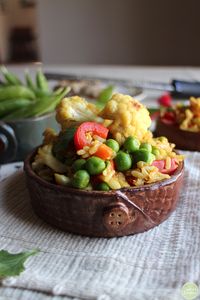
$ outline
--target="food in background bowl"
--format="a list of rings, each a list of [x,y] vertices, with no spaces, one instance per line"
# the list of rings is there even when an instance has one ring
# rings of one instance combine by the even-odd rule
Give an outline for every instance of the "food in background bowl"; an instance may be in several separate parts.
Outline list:
[[[99,96],[103,88],[108,87],[104,85],[101,84],[103,83],[99,80],[61,80],[61,82],[60,80],[56,86],[56,89],[62,87],[70,87],[71,90],[70,91],[69,96],[73,96],[78,95],[87,98],[93,99],[97,99]],[[109,88],[111,94],[114,88],[114,87],[110,85]]]
[[[25,84],[14,74],[8,71],[5,67],[1,67],[1,72],[4,79],[0,86],[0,159],[0,163],[7,163],[16,160],[23,160],[27,154],[29,152],[37,145],[41,144],[42,140],[42,133],[47,126],[51,126],[57,130],[57,125],[55,121],[54,112],[57,105],[64,96],[69,92],[69,88],[65,87],[53,91],[49,88],[47,80],[41,70],[38,70],[36,74],[36,79],[34,83],[28,72],[25,75]]]
[[[193,150],[200,151],[200,98],[191,97],[188,105],[183,104],[179,103],[174,106],[170,106],[166,108],[162,108],[160,112],[160,116],[157,121],[156,130],[155,128],[156,135],[164,135],[168,138],[170,142],[176,143],[177,148],[188,150]]]
[[[133,86],[129,85],[122,81],[121,82],[116,80],[108,79],[84,79],[85,76],[81,76],[83,79],[78,79],[77,75],[77,79],[73,79],[63,80],[59,81],[55,88],[62,87],[70,87],[69,96],[79,96],[84,98],[92,102],[97,100],[100,104],[104,104],[106,100],[109,100],[112,95],[116,93],[128,94],[135,97],[142,99],[145,97],[141,88],[137,88]],[[60,76],[58,75],[52,76],[47,73],[47,78],[54,80]]]
[[[94,105],[77,96],[63,99],[57,109],[56,119],[61,126],[61,131],[58,135],[49,128],[44,133],[44,143],[24,162],[33,206],[38,214],[46,220],[62,229],[93,236],[110,236],[131,234],[149,229],[163,221],[175,207],[183,173],[183,157],[174,151],[174,145],[169,143],[165,137],[154,138],[148,129],[151,123],[148,111],[141,103],[129,96],[115,93],[101,111]],[[44,194],[45,189],[51,199],[49,204]],[[64,216],[62,211],[67,211],[67,220],[63,220]],[[94,225],[96,215],[98,225]],[[94,195],[94,203],[92,199]]]

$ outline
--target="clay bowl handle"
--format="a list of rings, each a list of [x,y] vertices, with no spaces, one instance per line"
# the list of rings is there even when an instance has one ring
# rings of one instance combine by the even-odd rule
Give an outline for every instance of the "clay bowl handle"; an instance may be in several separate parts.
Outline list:
[[[103,222],[106,228],[110,231],[118,232],[125,228],[128,223],[130,223],[131,220],[128,207],[123,203],[121,202],[115,202],[117,203],[112,203],[108,206],[104,208],[103,215]]]
[[[5,163],[11,162],[15,158],[17,151],[17,140],[13,129],[7,124],[1,121],[0,124],[0,164]]]

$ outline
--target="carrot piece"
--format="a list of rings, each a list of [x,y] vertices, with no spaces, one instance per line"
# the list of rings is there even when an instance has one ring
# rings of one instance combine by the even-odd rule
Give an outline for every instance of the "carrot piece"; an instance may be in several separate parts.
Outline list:
[[[104,160],[108,160],[111,159],[111,158],[113,154],[113,150],[105,144],[101,144],[98,148],[96,152],[95,151],[94,155]]]

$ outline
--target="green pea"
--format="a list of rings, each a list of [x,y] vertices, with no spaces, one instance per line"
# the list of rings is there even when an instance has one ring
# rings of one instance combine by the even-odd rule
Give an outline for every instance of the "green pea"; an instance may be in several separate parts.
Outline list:
[[[153,155],[158,156],[160,153],[159,149],[153,146],[152,147],[152,154],[155,154]]]
[[[149,163],[151,164],[154,159],[155,161],[155,157],[152,153],[145,149],[140,149],[136,151],[135,151],[133,155],[133,159],[134,163],[136,163],[140,161],[147,162],[145,163]]]
[[[96,189],[98,190],[105,191],[109,191],[110,189],[109,185],[107,183],[103,182],[102,182],[98,184],[97,183]]]
[[[139,149],[140,145],[139,141],[133,137],[128,137],[125,141],[123,147],[124,145],[124,149],[131,153],[132,153],[137,150]]]
[[[113,151],[118,152],[120,147],[118,143],[118,142],[113,139],[110,139],[106,140],[106,145],[112,149]]]
[[[130,155],[129,154],[122,151],[118,152],[118,153],[115,158],[115,162],[116,168],[118,171],[125,171],[131,168],[132,164],[132,160]]]
[[[87,187],[88,185],[90,180],[90,176],[87,171],[83,170],[78,170],[74,175],[72,179],[72,186],[79,189],[83,189]]]
[[[150,153],[150,159],[149,163],[152,164],[152,163],[156,158],[156,156],[154,154]]]
[[[101,173],[105,169],[106,165],[104,161],[100,158],[95,156],[91,157],[86,161],[85,167],[87,171],[88,171],[90,175],[97,175]]]
[[[150,152],[152,152],[152,148],[151,144],[147,143],[141,143],[140,148],[141,149],[145,149]]]
[[[84,166],[86,162],[84,159],[77,159],[72,165],[73,172],[74,170],[75,172],[79,170],[84,169]]]

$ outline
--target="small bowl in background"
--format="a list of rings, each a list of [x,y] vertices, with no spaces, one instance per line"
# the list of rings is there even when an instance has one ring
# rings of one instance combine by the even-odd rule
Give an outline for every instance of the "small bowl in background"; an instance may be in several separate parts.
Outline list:
[[[159,119],[158,119],[156,124],[155,133],[154,131],[155,136],[164,136],[168,138],[169,142],[174,143],[176,144],[176,148],[178,149],[196,151],[200,151],[200,133],[183,130],[180,129],[177,125],[167,124],[166,124]]]
[[[27,155],[31,151],[37,146],[41,144],[43,139],[42,134],[46,128],[50,127],[58,131],[58,125],[55,119],[55,113],[51,113],[43,116],[19,120],[15,120],[7,122],[0,121],[0,164],[23,160]]]

